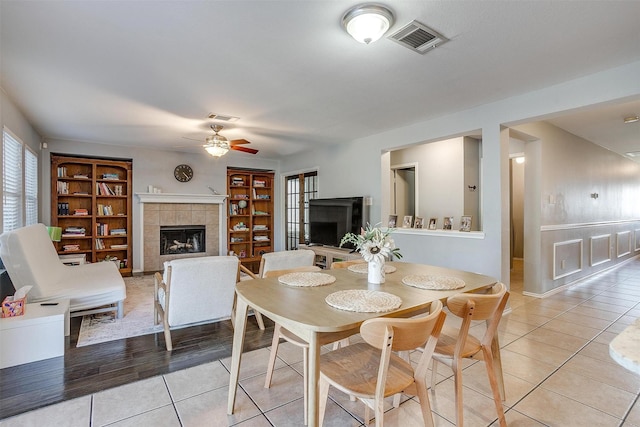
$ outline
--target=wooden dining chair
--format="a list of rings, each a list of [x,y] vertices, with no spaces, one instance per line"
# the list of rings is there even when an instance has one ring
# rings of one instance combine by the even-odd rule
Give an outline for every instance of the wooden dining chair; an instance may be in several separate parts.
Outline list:
[[[361,325],[360,332],[364,341],[323,354],[320,358],[320,370],[319,399],[320,425],[322,425],[330,386],[355,397],[366,404],[365,425],[369,420],[369,407],[375,411],[376,427],[383,427],[384,398],[401,392],[407,394],[418,396],[425,426],[434,426],[427,390],[426,377],[428,366],[446,316],[442,309],[442,302],[436,301],[431,304],[430,314],[422,317],[406,318],[376,318],[367,320]],[[421,348],[422,354],[415,371],[409,362],[398,356],[395,352],[409,351]]]
[[[471,358],[484,360],[487,373],[501,427],[507,427],[502,402],[504,398],[504,386],[496,332],[509,296],[506,287],[503,283],[497,283],[485,294],[462,293],[449,297],[446,304],[451,313],[456,316],[462,318],[462,323],[459,329],[446,327],[443,330],[433,355],[432,380],[431,384],[432,392],[435,392],[437,369],[437,364],[442,363],[450,367],[454,374],[456,410],[456,426],[463,427],[463,413],[462,358]],[[486,329],[483,337],[479,339],[468,333],[473,320],[486,320]]]
[[[303,372],[304,394],[304,414],[305,426],[307,423],[307,419],[308,409],[307,405],[308,381],[308,364],[309,344],[301,338],[284,328],[279,323],[275,323],[266,377],[264,388],[270,388],[277,354],[280,341],[281,338],[303,350]],[[267,271],[264,277],[278,277],[285,274],[297,272],[313,272],[322,270],[317,266],[306,266],[283,270],[275,270]]]
[[[313,266],[315,261],[315,253],[311,250],[301,249],[303,250],[280,251],[267,253],[262,255],[259,268],[259,272],[256,274],[240,264],[238,274],[238,281],[251,280],[251,279],[264,278],[266,273],[273,270],[281,270],[302,267]],[[262,316],[259,312],[254,310],[253,312],[259,327],[263,331],[265,328]],[[234,295],[233,312],[235,317],[236,298]]]

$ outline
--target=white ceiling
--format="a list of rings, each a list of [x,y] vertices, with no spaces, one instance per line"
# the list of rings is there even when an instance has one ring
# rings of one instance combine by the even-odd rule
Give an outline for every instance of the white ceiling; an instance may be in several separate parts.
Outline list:
[[[239,117],[238,122],[226,124],[221,134],[230,139],[247,138],[264,158],[292,154],[313,146],[348,141],[508,97],[640,60],[640,1],[387,1],[397,20],[390,34],[415,18],[451,40],[423,56],[384,38],[368,46],[357,43],[341,28],[341,16],[358,1],[30,1],[0,0],[1,86],[44,138],[198,151],[210,128],[209,112]],[[640,100],[629,100],[625,104],[605,106],[551,120],[554,124],[619,153],[640,150],[640,124],[621,126],[623,116],[640,114]]]

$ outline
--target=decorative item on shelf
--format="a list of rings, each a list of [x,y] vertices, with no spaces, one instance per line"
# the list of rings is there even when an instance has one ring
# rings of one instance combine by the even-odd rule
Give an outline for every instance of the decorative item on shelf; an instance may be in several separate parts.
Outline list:
[[[384,231],[377,225],[373,227],[368,223],[366,228],[361,230],[360,234],[347,233],[341,240],[340,247],[348,243],[355,245],[356,249],[368,263],[368,282],[374,284],[381,284],[385,282],[385,270],[384,272],[385,259],[394,256],[400,259],[402,255],[399,248],[397,248],[394,241],[390,236],[395,229],[389,227]]]
[[[238,203],[239,212],[241,215],[244,214],[244,210],[247,206],[247,201],[245,200],[240,200]]]
[[[59,242],[61,241],[62,233],[62,229],[61,227],[49,226],[47,229],[49,236],[53,243],[54,242]]]

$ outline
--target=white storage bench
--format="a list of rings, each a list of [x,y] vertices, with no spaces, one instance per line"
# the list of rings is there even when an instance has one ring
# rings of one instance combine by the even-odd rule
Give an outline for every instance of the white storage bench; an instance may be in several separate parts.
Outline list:
[[[43,306],[39,303],[27,304],[25,314],[20,316],[4,318],[0,318],[0,369],[21,364],[32,362],[64,355],[65,341],[65,336],[69,335],[69,300],[59,300],[57,305]]]

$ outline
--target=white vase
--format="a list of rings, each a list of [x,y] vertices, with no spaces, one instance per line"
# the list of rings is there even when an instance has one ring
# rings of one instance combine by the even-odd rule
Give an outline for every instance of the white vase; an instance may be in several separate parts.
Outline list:
[[[372,284],[383,284],[385,281],[385,273],[384,268],[385,264],[385,260],[384,256],[378,254],[374,256],[372,260],[368,262],[368,282]]]

